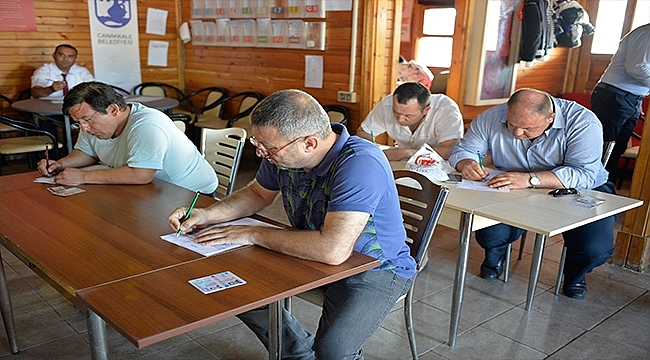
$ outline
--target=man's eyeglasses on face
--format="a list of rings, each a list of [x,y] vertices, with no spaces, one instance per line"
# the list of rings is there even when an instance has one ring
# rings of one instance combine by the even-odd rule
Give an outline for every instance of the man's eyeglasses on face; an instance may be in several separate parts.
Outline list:
[[[92,115],[86,118],[84,118],[76,119],[79,125],[90,125],[92,122],[93,117],[99,112],[97,111],[95,111]]]
[[[274,156],[287,147],[301,139],[305,139],[307,136],[303,137],[299,137],[293,140],[282,146],[276,150],[270,153],[266,150],[265,146],[258,141],[253,135],[249,139],[250,143],[256,148],[256,154],[263,159],[267,160]]]

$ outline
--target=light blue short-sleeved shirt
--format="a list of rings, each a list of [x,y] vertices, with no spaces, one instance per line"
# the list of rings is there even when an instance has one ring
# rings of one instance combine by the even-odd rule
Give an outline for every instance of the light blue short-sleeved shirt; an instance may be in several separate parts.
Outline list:
[[[79,136],[75,148],[92,157],[96,157],[103,163],[113,168],[127,166],[135,168],[153,169],[157,170],[155,177],[193,191],[198,191],[208,194],[214,192],[218,184],[216,173],[185,134],[177,128],[170,118],[158,110],[149,108],[139,103],[128,103],[131,107],[131,111],[125,127],[121,134],[115,138],[103,140],[83,132]]]

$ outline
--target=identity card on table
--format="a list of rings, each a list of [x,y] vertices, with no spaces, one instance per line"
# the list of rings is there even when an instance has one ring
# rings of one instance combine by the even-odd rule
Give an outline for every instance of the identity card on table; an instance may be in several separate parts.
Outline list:
[[[241,246],[242,245],[230,244],[211,245],[207,246],[199,244],[194,241],[194,238],[201,233],[215,227],[231,225],[263,226],[270,227],[276,227],[276,226],[248,217],[229,222],[217,224],[193,233],[182,234],[176,238],[176,233],[173,233],[161,236],[162,239],[188,249],[196,252],[205,256],[209,256],[224,252]]]
[[[229,271],[219,273],[199,278],[190,280],[188,282],[195,287],[205,294],[207,294],[227,289],[233,287],[246,284],[246,281],[237,276]]]

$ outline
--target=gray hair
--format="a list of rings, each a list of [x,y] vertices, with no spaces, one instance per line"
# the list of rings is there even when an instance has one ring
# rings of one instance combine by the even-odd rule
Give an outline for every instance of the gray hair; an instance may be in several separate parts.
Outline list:
[[[317,100],[305,92],[296,89],[280,90],[272,94],[261,101],[251,113],[250,120],[252,127],[261,127],[272,126],[277,128],[282,136],[286,139],[304,136],[317,135],[321,138],[326,138],[331,132],[331,126],[329,122],[329,117]]]

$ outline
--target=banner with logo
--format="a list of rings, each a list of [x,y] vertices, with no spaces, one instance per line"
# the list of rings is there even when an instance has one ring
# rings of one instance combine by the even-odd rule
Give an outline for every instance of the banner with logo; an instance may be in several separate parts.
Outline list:
[[[129,91],[142,82],[141,77],[139,38],[137,7],[137,0],[89,0],[88,3],[95,78],[99,81],[114,85]]]

